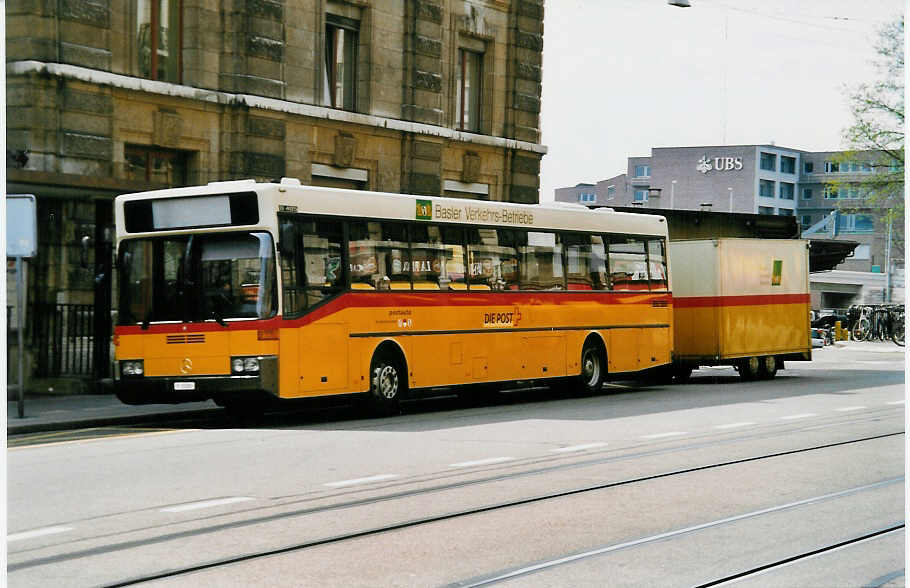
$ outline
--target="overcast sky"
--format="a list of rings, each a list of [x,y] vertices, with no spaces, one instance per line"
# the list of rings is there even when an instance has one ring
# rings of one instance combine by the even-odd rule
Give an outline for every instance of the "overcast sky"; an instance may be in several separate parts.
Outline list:
[[[548,0],[545,4],[542,107],[542,141],[549,149],[541,164],[541,202],[552,201],[554,188],[602,180],[626,171],[627,156],[648,156],[652,147],[775,143],[780,146],[816,151],[842,149],[842,129],[851,123],[843,86],[874,80],[874,42],[879,25],[902,15],[908,0],[690,0],[691,8],[670,7],[665,0]]]

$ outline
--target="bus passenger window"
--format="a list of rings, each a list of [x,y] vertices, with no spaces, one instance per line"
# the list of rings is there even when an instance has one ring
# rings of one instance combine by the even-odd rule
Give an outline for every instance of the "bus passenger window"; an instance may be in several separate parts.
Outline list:
[[[377,245],[381,238],[381,223],[374,221],[360,221],[349,223],[349,260],[352,289],[359,290],[367,289],[372,290],[383,286],[383,276],[388,283],[387,276],[381,272],[377,255]]]
[[[606,253],[603,236],[598,235],[590,235],[591,245],[591,279],[594,290],[609,290],[609,283],[607,278]]]
[[[520,283],[520,273],[519,252],[526,242],[526,232],[508,229],[497,229],[497,237],[500,250],[498,266],[494,268],[496,290],[518,290]]]
[[[668,289],[667,268],[665,249],[665,243],[663,239],[652,239],[648,241],[648,254],[649,264],[650,286],[650,291],[664,291]]]
[[[593,265],[591,236],[576,234],[561,234],[559,236],[565,248],[567,284],[569,290],[590,290],[594,289],[592,266]]]
[[[648,276],[647,257],[644,240],[633,237],[612,236],[609,248],[609,264],[611,275],[612,289],[619,291],[648,291]]]
[[[321,219],[302,223],[302,235],[303,255],[306,295],[306,306],[310,307],[342,289],[344,285],[344,277],[341,264],[341,252],[342,232],[340,222]]]
[[[442,289],[463,290],[467,288],[466,284],[464,230],[459,226],[441,226],[444,261],[441,265],[442,273],[439,278],[439,284]]]
[[[399,290],[410,289],[410,256],[408,248],[407,225],[401,223],[385,222],[380,226],[381,232],[380,238],[376,245],[376,253],[378,272],[380,281],[374,285],[378,288]]]
[[[439,279],[442,269],[440,261],[443,250],[439,226],[420,224],[412,226],[412,237],[411,250],[413,286],[415,290],[439,290]]]
[[[503,253],[508,253],[508,250],[499,246],[498,238],[496,229],[471,228],[467,230],[468,238],[468,251],[469,289],[478,291],[503,290],[503,286],[500,271],[501,260]]]
[[[559,290],[564,289],[563,254],[563,244],[557,242],[555,233],[537,232],[528,232],[528,245],[522,248],[521,281],[521,290]]]

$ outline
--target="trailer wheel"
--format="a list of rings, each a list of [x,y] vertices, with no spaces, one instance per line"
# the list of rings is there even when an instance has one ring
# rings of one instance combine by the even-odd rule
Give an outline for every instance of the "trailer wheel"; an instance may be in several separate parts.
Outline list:
[[[770,379],[774,378],[778,370],[778,363],[775,356],[765,356],[760,359],[760,379]]]
[[[747,381],[757,380],[760,376],[761,368],[761,363],[758,357],[749,357],[738,361],[736,367],[742,380]]]

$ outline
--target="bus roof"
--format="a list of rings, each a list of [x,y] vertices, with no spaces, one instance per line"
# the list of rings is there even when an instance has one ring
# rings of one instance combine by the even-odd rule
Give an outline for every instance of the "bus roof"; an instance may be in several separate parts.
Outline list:
[[[568,203],[522,204],[432,196],[386,193],[301,185],[298,180],[285,178],[279,183],[258,183],[254,180],[213,182],[206,185],[151,191],[117,196],[115,203],[118,237],[125,234],[122,215],[124,203],[132,201],[223,195],[255,192],[259,198],[260,217],[266,219],[279,212],[285,212],[355,218],[456,223],[510,228],[567,230],[667,236],[667,223],[662,216],[614,211],[610,208],[591,210],[584,206]],[[269,226],[268,221],[259,224]]]

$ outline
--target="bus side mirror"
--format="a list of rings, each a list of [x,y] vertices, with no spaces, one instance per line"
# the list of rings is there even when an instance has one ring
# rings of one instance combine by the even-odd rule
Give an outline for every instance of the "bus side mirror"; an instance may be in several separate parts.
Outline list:
[[[281,255],[287,257],[291,257],[294,255],[295,247],[297,240],[297,225],[291,221],[283,221],[279,227],[279,239],[278,248]]]

